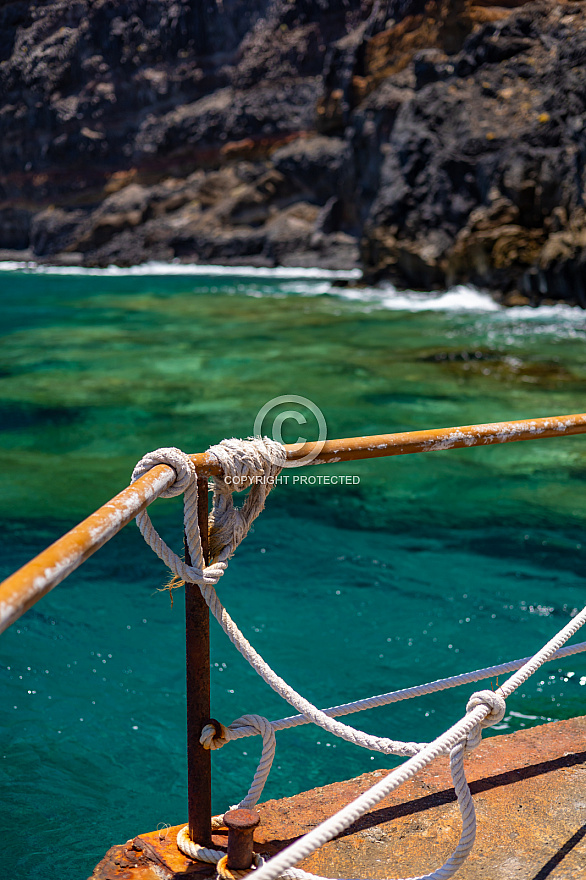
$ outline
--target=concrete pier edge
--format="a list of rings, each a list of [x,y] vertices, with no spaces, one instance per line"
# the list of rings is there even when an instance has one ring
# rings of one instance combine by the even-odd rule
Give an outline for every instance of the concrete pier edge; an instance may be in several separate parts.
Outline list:
[[[583,880],[586,876],[586,715],[569,720],[553,722],[510,734],[486,738],[466,760],[466,771],[477,813],[478,831],[474,851],[456,876],[460,880]],[[316,874],[334,878],[397,878],[418,876],[438,868],[452,852],[459,838],[461,823],[450,776],[447,756],[435,760],[411,782],[399,788],[350,828],[297,866]],[[373,785],[389,770],[375,770],[351,780],[329,784],[288,798],[268,801],[258,806],[262,822],[255,832],[255,850],[270,857]],[[113,846],[95,869],[89,880],[177,880],[197,874],[213,876],[214,866],[193,863],[176,849],[176,835],[183,824],[139,835],[121,846]],[[217,847],[226,847],[226,833],[213,836]]]

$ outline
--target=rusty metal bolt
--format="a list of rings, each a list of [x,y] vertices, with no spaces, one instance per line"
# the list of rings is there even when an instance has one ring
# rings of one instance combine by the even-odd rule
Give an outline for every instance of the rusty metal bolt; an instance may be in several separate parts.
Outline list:
[[[260,817],[256,812],[246,809],[236,809],[225,812],[224,823],[228,828],[227,867],[232,870],[245,870],[251,867],[253,856],[254,829],[260,824]]]

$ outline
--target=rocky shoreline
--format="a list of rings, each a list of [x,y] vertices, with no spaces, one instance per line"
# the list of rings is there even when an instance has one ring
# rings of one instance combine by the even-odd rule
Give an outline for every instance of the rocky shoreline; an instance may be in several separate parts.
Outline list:
[[[154,5],[145,0],[52,0],[39,5],[17,0],[0,8],[0,257],[85,266],[132,265],[153,260],[260,266],[311,266],[339,269],[361,268],[368,283],[384,278],[414,289],[439,289],[468,282],[491,291],[510,304],[561,300],[586,306],[586,210],[584,206],[586,143],[586,4],[502,0],[506,7],[452,0],[297,0],[162,0]]]

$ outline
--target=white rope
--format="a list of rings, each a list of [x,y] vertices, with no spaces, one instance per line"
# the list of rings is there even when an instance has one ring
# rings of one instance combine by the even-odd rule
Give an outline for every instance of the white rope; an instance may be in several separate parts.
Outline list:
[[[263,735],[263,746],[260,761],[247,796],[236,807],[249,807],[257,803],[261,796],[273,762],[276,748],[275,732],[311,723],[303,714],[269,722],[263,716],[251,715],[236,719],[227,727],[221,724],[221,733],[217,734],[215,727],[211,724],[204,727],[199,741],[205,748],[214,749],[223,747],[227,742],[247,737],[259,735]],[[532,658],[523,658],[420,685],[321,710],[329,716],[333,717],[389,704],[413,697],[439,691],[518,669]],[[567,647],[558,649],[547,662],[576,654],[586,650],[586,641]],[[212,827],[217,828],[223,827],[223,816],[213,816]],[[270,736],[267,725],[273,730],[273,737]],[[256,719],[253,723],[244,719]]]
[[[356,712],[388,705],[407,699],[433,693],[507,673],[519,669],[532,658],[526,657],[493,666],[406,688],[323,709],[321,711],[330,717],[338,717]],[[311,723],[304,715],[295,715],[269,722],[275,732],[293,728]],[[558,660],[586,651],[586,641],[558,649],[547,662]],[[239,728],[235,720],[230,726],[231,734],[229,739],[233,740],[258,735],[259,731],[249,726]]]
[[[391,772],[382,780],[348,805],[274,857],[259,870],[258,880],[275,880],[279,877],[286,876],[285,872],[321,846],[338,835],[376,805],[391,792],[410,779],[434,759],[440,755],[453,750],[458,744],[462,744],[471,732],[489,716],[494,710],[492,705],[483,704],[474,708],[462,719],[431,743],[425,746],[419,753]],[[452,875],[434,873],[425,876],[427,880],[438,880]],[[470,820],[468,826],[463,829],[468,836]]]
[[[236,807],[249,809],[257,803],[261,795],[272,766],[276,745],[275,731],[270,722],[262,716],[252,714],[242,716],[234,721],[229,727],[222,726],[221,736],[217,735],[214,725],[210,724],[204,726],[199,742],[207,749],[218,749],[231,740],[245,736],[262,735],[263,745],[261,758],[246,797],[240,801]]]
[[[133,470],[131,483],[157,464],[168,464],[177,472],[177,479],[160,497],[172,497],[184,492],[184,516],[186,537],[192,563],[188,565],[173,552],[157,533],[146,510],[136,517],[137,524],[145,540],[175,575],[185,582],[215,585],[226,569],[228,560],[248,532],[253,522],[263,509],[266,498],[286,458],[284,447],[268,438],[252,438],[246,441],[225,440],[207,451],[218,459],[224,469],[224,476],[214,478],[213,508],[210,518],[210,553],[215,562],[205,567],[197,518],[198,491],[195,469],[190,458],[177,448],[161,448],[143,457]],[[232,491],[241,491],[250,485],[251,490],[241,508],[234,508]],[[232,478],[229,485],[224,478],[228,475]],[[240,449],[240,456],[236,456],[236,448]],[[255,482],[257,476],[265,479]]]
[[[557,634],[518,671],[495,692],[484,691],[474,695],[467,707],[467,715],[400,767],[392,771],[382,780],[358,798],[274,857],[259,872],[256,880],[275,880],[279,877],[288,877],[292,880],[299,875],[283,873],[342,832],[394,790],[417,774],[421,769],[441,754],[453,749],[457,744],[470,737],[472,745],[477,738],[475,730],[504,716],[504,698],[509,695],[555,653],[586,621],[586,606]],[[452,874],[434,872],[418,880],[443,880]],[[502,701],[501,709],[497,709],[491,699]],[[476,700],[480,700],[480,704],[472,705]],[[447,864],[437,871],[443,871]]]
[[[226,853],[223,851],[201,846],[189,838],[189,826],[187,825],[178,831],[177,840],[178,848],[185,854],[195,860],[210,864],[216,864]]]
[[[456,872],[470,851],[475,838],[475,814],[463,766],[464,751],[475,747],[480,742],[482,729],[503,719],[506,708],[505,699],[544,663],[549,661],[586,620],[586,607],[535,655],[524,663],[496,692],[480,690],[469,699],[466,716],[429,744],[405,743],[372,736],[339,722],[307,701],[275,673],[245,638],[220,602],[214,587],[226,568],[227,561],[248,532],[252,522],[264,507],[264,502],[285,459],[284,449],[270,440],[257,438],[247,441],[225,441],[210,450],[222,464],[223,477],[215,478],[210,535],[213,563],[206,567],[204,563],[197,514],[197,484],[193,463],[177,449],[158,450],[141,461],[133,473],[133,480],[157,463],[168,463],[177,470],[177,482],[164,493],[167,498],[184,491],[185,529],[192,565],[184,564],[159,537],[145,511],[136,518],[141,532],[154,551],[183,580],[198,584],[210,609],[234,645],[269,686],[298,710],[307,719],[337,736],[361,746],[383,752],[411,756],[408,761],[336,814],[257,869],[257,880],[303,880],[314,876],[293,868],[296,863],[339,834],[401,784],[411,778],[438,755],[449,752],[452,774],[463,821],[461,838],[452,856],[434,872],[411,880],[446,880]],[[209,748],[219,748],[230,739],[260,733],[263,737],[263,753],[250,790],[241,806],[256,804],[270,770],[275,748],[274,726],[261,716],[249,715],[238,719],[228,728],[223,727],[220,736],[211,725],[202,732],[202,742]],[[201,861],[203,856],[215,857],[221,852],[200,847],[189,839],[183,828],[178,838]],[[240,510],[233,507],[232,492],[252,485],[251,491]],[[395,692],[358,703],[376,705],[405,697]],[[330,710],[358,711],[358,704],[346,704]],[[238,874],[219,872],[223,880],[239,880]],[[441,689],[438,681],[426,687]],[[296,717],[281,722],[297,722]],[[478,673],[467,673],[459,679]]]
[[[459,743],[450,751],[450,768],[456,795],[462,818],[462,830],[459,842],[451,857],[438,869],[430,874],[409,880],[445,880],[456,873],[468,856],[474,845],[476,834],[476,816],[472,796],[464,772],[464,758],[465,748],[463,743]],[[294,868],[288,868],[283,871],[280,876],[283,880],[328,880],[305,871]]]
[[[249,643],[221,603],[212,585],[200,585],[201,591],[212,613],[230,640],[257,673],[272,689],[306,717],[310,721],[336,736],[363,748],[401,756],[411,756],[418,753],[423,744],[412,742],[403,742],[374,736],[332,719],[303,697],[277,675]]]
[[[267,438],[243,441],[228,440],[208,450],[221,460],[224,476],[214,478],[214,491],[210,531],[210,553],[213,545],[216,554],[211,565],[204,567],[197,513],[197,482],[191,460],[177,449],[160,449],[141,460],[133,472],[133,481],[146,472],[142,462],[147,462],[146,469],[160,463],[171,463],[181,454],[193,472],[192,482],[185,488],[184,512],[185,516],[185,531],[192,564],[188,566],[162,541],[145,511],[137,516],[136,521],[144,538],[154,551],[176,575],[187,582],[197,583],[210,610],[230,640],[261,678],[279,695],[311,721],[334,735],[363,748],[401,756],[411,756],[417,753],[423,744],[399,741],[373,736],[330,718],[297,692],[278,676],[250,644],[221,603],[213,587],[226,569],[228,559],[245,536],[253,521],[263,508],[267,496],[272,486],[272,482],[255,482],[255,477],[266,474],[271,481],[281,469],[274,461],[285,462],[284,448]],[[246,487],[237,480],[249,479],[252,488],[243,506],[239,511],[234,508],[231,495],[235,482],[239,489]],[[242,446],[247,454],[243,465],[239,455]],[[228,526],[230,522],[235,524],[235,533],[230,536]],[[170,452],[174,455],[168,462],[165,457]]]

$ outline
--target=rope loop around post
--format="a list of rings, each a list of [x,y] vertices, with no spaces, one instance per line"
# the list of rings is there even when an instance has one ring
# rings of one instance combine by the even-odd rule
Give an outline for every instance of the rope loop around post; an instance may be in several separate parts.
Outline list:
[[[184,526],[187,545],[192,565],[188,565],[162,540],[145,510],[135,518],[145,540],[159,557],[181,581],[198,585],[209,606],[211,592],[215,596],[214,587],[226,569],[228,560],[248,533],[253,522],[263,509],[265,502],[286,459],[284,447],[268,438],[252,438],[248,440],[225,440],[208,451],[219,460],[223,470],[222,476],[214,478],[214,491],[212,509],[209,519],[210,566],[205,564],[199,525],[197,475],[191,459],[177,448],[161,448],[143,457],[133,471],[132,482],[158,464],[166,464],[174,469],[177,475],[175,482],[163,493],[163,497],[173,497],[184,493]],[[275,732],[269,721],[261,716],[248,715],[234,721],[235,727],[251,730],[262,735],[263,745],[261,759],[248,793],[239,806],[249,808],[258,802],[271,768],[275,750]],[[200,845],[189,838],[189,825],[178,834],[177,842],[180,849],[191,858],[216,863],[223,853]],[[207,748],[220,748],[231,737],[232,731],[221,725],[221,734],[217,735],[214,725],[206,725],[201,743]],[[238,880],[248,872],[234,872],[220,867],[217,874],[225,880]],[[250,487],[250,491],[240,509],[234,506],[232,494]],[[212,827],[222,827],[222,816],[212,817]],[[257,860],[257,868],[263,863]]]
[[[223,855],[221,859],[217,862],[216,867],[217,874],[220,880],[240,880],[250,874],[250,873],[264,864],[264,860],[260,854],[254,852],[253,857],[253,863],[249,869],[240,870],[227,868],[227,855]]]
[[[256,483],[266,483],[272,486],[272,481],[278,474],[286,462],[287,458],[283,445],[267,437],[256,437],[243,440],[232,438],[223,440],[218,444],[210,447],[207,451],[208,455],[214,455],[221,465],[223,472],[222,476],[214,478],[222,490],[230,494],[236,491],[241,491]],[[258,477],[266,478],[259,482]]]
[[[189,457],[179,449],[175,447],[163,447],[146,454],[136,465],[132,473],[131,484],[158,464],[165,464],[173,468],[176,473],[176,479],[174,483],[160,494],[161,499],[175,497],[185,492],[195,478],[195,467]]]
[[[220,732],[217,731],[215,724],[210,722],[204,726],[200,739],[200,743],[206,750],[214,750],[222,748],[231,738],[229,729],[219,721]]]
[[[201,744],[204,748],[213,750],[221,748],[229,741],[256,734],[260,734],[263,742],[261,757],[247,795],[237,805],[238,809],[250,809],[257,803],[261,795],[270,772],[274,758],[276,747],[275,729],[266,717],[255,714],[247,714],[238,718],[227,727],[220,723],[221,732],[218,734],[213,724],[207,724],[203,729],[200,739]]]
[[[177,845],[180,851],[193,860],[216,866],[217,876],[223,880],[241,880],[253,871],[261,867],[265,862],[261,855],[257,853],[253,853],[253,863],[250,868],[243,870],[228,869],[227,864],[227,854],[223,851],[201,846],[190,839],[188,826],[184,826],[177,834]]]

